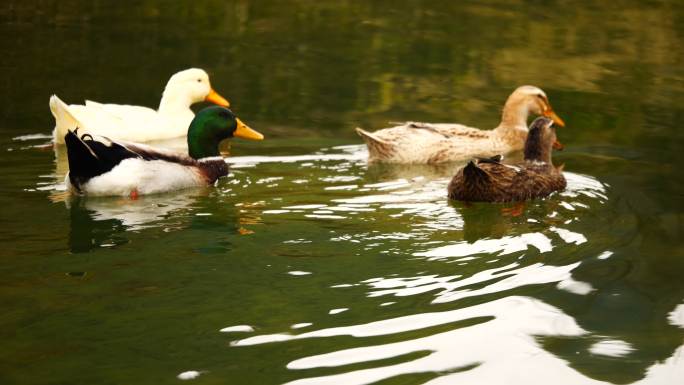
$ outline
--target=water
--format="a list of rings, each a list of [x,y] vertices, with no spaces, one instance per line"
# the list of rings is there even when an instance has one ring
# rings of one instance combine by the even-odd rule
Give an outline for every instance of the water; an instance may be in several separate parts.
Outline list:
[[[134,9],[104,2],[48,2],[8,2],[0,8],[0,46],[4,52],[0,85],[1,218],[0,317],[0,383],[5,384],[137,384],[189,382],[207,384],[501,384],[676,384],[684,377],[684,275],[682,170],[684,75],[681,64],[684,10],[677,1],[551,2],[330,2],[246,1],[146,2]],[[192,65],[209,70],[214,88],[229,99],[241,119],[268,137],[263,143],[234,140],[230,149],[232,174],[213,187],[139,198],[69,198],[62,182],[66,167],[63,149],[47,147],[53,122],[46,103],[53,92],[69,102],[92,100],[155,106],[169,74]],[[495,127],[505,97],[520,84],[540,85],[567,126],[558,132],[567,149],[554,158],[565,165],[568,189],[547,199],[530,202],[519,217],[505,211],[510,205],[448,203],[444,189],[459,164],[436,166],[369,166],[354,127],[379,129],[394,121],[460,122],[483,128]]]

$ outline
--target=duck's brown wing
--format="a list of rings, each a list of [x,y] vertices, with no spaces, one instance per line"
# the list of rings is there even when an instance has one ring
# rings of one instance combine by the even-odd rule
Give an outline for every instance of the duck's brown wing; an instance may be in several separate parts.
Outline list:
[[[561,172],[553,166],[544,166],[542,167],[531,167],[523,168],[519,174],[512,180],[511,193],[515,198],[514,200],[525,200],[547,196],[553,192],[565,189],[567,183]]]
[[[449,193],[449,197],[456,200],[467,201],[502,202],[511,200],[509,190],[512,183],[519,171],[519,169],[492,161],[488,162],[477,162],[471,161],[455,175],[448,187]]]

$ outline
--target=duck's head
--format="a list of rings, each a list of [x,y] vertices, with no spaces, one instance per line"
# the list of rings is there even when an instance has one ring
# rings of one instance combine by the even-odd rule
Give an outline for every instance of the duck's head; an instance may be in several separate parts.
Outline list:
[[[216,156],[220,156],[219,147],[219,143],[224,140],[229,138],[236,137],[253,140],[261,140],[265,137],[260,133],[250,128],[246,125],[228,108],[217,106],[211,106],[203,109],[196,114],[189,127],[187,136],[189,155],[195,159]]]
[[[530,126],[524,149],[524,160],[539,161],[551,163],[551,155],[552,149],[563,150],[563,145],[557,139],[556,130],[552,119],[545,117],[539,117],[534,120]]]
[[[510,120],[511,125],[522,121],[525,125],[528,114],[540,115],[552,119],[554,123],[563,128],[565,125],[564,121],[554,112],[544,91],[535,86],[525,85],[517,88],[508,98],[504,107],[504,113],[503,120]]]
[[[187,108],[192,104],[204,101],[210,102],[223,107],[229,107],[230,103],[215,91],[211,86],[208,75],[204,70],[196,68],[192,68],[175,73],[169,80],[165,88],[160,108],[166,103],[180,103],[187,104]]]

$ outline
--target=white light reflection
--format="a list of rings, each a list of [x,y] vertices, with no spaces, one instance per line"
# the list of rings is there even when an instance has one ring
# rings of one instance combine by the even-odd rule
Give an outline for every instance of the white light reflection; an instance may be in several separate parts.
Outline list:
[[[609,357],[623,357],[635,349],[628,343],[624,341],[611,339],[607,339],[598,342],[592,345],[589,350],[592,354],[608,356]]]
[[[39,133],[35,134],[30,134],[13,137],[12,140],[16,141],[20,141],[41,140],[52,140],[52,135],[42,134]]]
[[[597,259],[603,260],[607,259],[613,255],[614,253],[611,251],[606,251],[597,256]]]
[[[181,380],[190,380],[194,379],[198,377],[202,374],[206,372],[204,371],[198,371],[192,370],[190,371],[186,371],[179,374],[178,374],[177,378]]]
[[[336,215],[313,214],[308,214],[304,216],[308,218],[325,219],[346,219],[347,217]]]
[[[409,296],[432,291],[439,291],[431,303],[443,303],[486,294],[499,293],[527,285],[542,284],[558,282],[561,288],[577,294],[586,294],[593,290],[590,284],[572,280],[571,273],[581,262],[577,262],[568,265],[560,266],[554,266],[537,263],[526,266],[520,266],[517,262],[505,266],[492,269],[479,271],[471,276],[464,279],[457,280],[461,276],[450,276],[438,277],[433,275],[409,278],[378,278],[364,282],[374,289],[369,292],[368,297],[377,297],[387,295],[393,295],[399,297]],[[467,286],[479,286],[475,289],[468,289]],[[481,284],[489,281],[493,282],[483,286]]]
[[[580,194],[591,198],[597,198],[604,201],[608,199],[606,195],[606,190],[605,185],[593,177],[587,175],[565,172],[563,174],[567,182],[567,188],[560,194],[565,197],[578,197]]]
[[[673,311],[669,313],[668,318],[668,320],[672,325],[684,328],[684,304],[679,304]]]
[[[548,384],[552,379],[554,384],[600,383],[588,380],[569,367],[566,362],[545,351],[536,341],[535,336],[579,336],[586,333],[574,320],[558,309],[535,299],[524,297],[508,297],[466,308],[443,312],[417,314],[353,326],[324,329],[296,335],[283,334],[259,336],[232,342],[236,346],[319,337],[343,336],[366,337],[393,334],[482,317],[483,322],[425,337],[394,343],[349,349],[297,359],[286,365],[290,369],[305,369],[340,366],[385,359],[418,352],[430,352],[426,356],[397,364],[352,371],[336,375],[308,378],[292,381],[289,385],[330,384],[368,384],[404,374],[428,372],[445,372],[465,368],[470,369],[445,375],[427,383],[489,384],[502,383]],[[496,341],[496,349],[492,349],[490,341]]]
[[[360,151],[355,149],[347,153],[325,154],[296,155],[290,156],[245,156],[228,158],[227,161],[233,168],[244,168],[253,167],[262,163],[291,163],[300,162],[323,161],[340,161],[340,160],[361,162],[365,161],[367,154],[365,151]]]
[[[263,335],[234,341],[232,346],[244,346],[303,339],[339,336],[370,337],[407,332],[467,320],[479,320],[483,322],[424,337],[393,343],[341,350],[297,359],[288,363],[287,368],[293,370],[337,367],[360,363],[366,363],[423,352],[427,354],[412,360],[384,366],[380,363],[373,368],[349,371],[342,374],[305,378],[289,382],[286,385],[369,384],[402,375],[418,373],[434,373],[437,377],[424,383],[430,385],[460,384],[465,385],[494,384],[559,384],[563,385],[586,384],[609,384],[588,377],[570,367],[567,362],[544,350],[537,341],[536,336],[574,337],[588,334],[574,320],[559,309],[536,299],[526,297],[512,296],[465,308],[443,312],[417,314],[357,325],[324,329],[296,335],[286,334]],[[684,374],[684,344],[664,361],[655,363],[646,370],[644,378],[633,383],[635,385],[666,385],[679,383]],[[616,357],[627,354],[634,349],[627,342],[607,338],[590,347],[591,353]],[[677,306],[668,316],[670,323],[684,328],[684,304]],[[491,341],[496,341],[496,348],[491,347]]]
[[[427,257],[432,260],[455,257],[464,257],[483,253],[501,255],[511,254],[515,252],[527,250],[528,245],[532,245],[542,253],[552,251],[551,240],[541,233],[528,233],[517,236],[506,236],[499,239],[484,239],[478,240],[472,243],[464,242],[452,245],[439,247],[426,252],[415,253],[412,255]]]
[[[595,289],[589,284],[585,282],[577,281],[569,277],[557,283],[557,289],[564,290],[571,293],[579,295],[586,295]]]
[[[291,325],[291,329],[299,329],[307,327],[312,325],[313,324],[309,322],[305,322],[303,323],[299,323]]]
[[[295,276],[300,276],[313,274],[311,272],[303,271],[289,271],[287,274]]]
[[[582,234],[570,231],[566,229],[554,227],[550,227],[549,230],[554,232],[558,234],[566,243],[573,243],[577,245],[587,242],[587,238]]]
[[[227,327],[220,329],[220,332],[224,333],[239,332],[253,332],[254,330],[253,326],[247,325],[237,325],[233,326]]]

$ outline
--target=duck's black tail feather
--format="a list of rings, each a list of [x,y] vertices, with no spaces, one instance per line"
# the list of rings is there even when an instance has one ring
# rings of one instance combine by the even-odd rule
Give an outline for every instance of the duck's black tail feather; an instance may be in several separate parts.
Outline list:
[[[472,183],[487,182],[490,178],[487,172],[482,169],[472,160],[464,167],[463,172],[464,177],[468,182]]]
[[[79,189],[82,184],[95,177],[103,174],[109,171],[119,164],[123,159],[139,157],[140,156],[121,145],[113,142],[107,144],[97,141],[89,134],[83,134],[80,138],[76,130],[74,131],[69,130],[65,136],[65,142],[67,150],[69,169],[69,178],[72,184]]]

